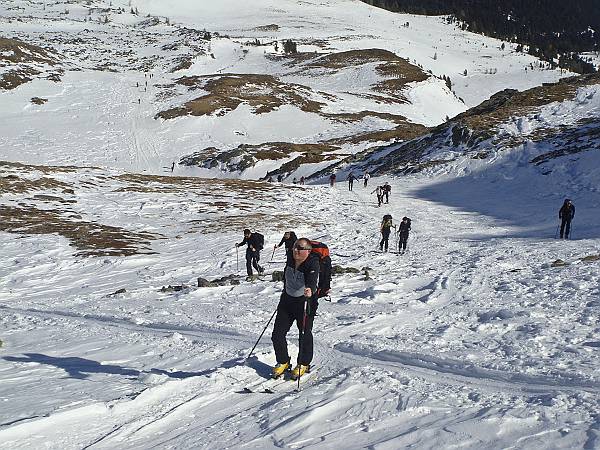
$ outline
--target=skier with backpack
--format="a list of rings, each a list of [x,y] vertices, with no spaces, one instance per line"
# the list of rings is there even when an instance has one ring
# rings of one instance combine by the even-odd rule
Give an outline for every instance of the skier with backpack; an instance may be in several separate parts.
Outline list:
[[[291,256],[292,252],[292,248],[297,239],[297,237],[294,231],[286,231],[283,236],[279,244],[278,244],[274,246],[274,250],[278,248],[282,245],[285,245],[286,255],[288,259]]]
[[[388,250],[389,242],[389,237],[391,232],[391,228],[397,228],[392,222],[392,216],[386,213],[383,217],[380,229],[382,235],[382,239],[379,244],[380,250],[383,251],[385,247],[385,252],[389,251]]]
[[[574,205],[569,198],[565,199],[563,204],[559,211],[559,219],[561,220],[560,231],[560,238],[568,239],[571,227],[571,222],[574,217],[575,213],[575,209]]]
[[[411,228],[411,219],[405,216],[399,226],[398,231],[399,241],[398,245],[398,249],[399,253],[403,254],[406,250],[407,246],[407,241],[409,236],[409,232]]]
[[[391,187],[388,183],[386,181],[382,187],[382,203],[383,201],[383,197],[385,197],[385,203],[388,204],[389,202],[389,196],[391,192]]]
[[[253,276],[253,266],[258,272],[260,276],[265,270],[258,264],[260,259],[260,252],[264,246],[264,236],[257,232],[252,233],[249,229],[244,229],[244,238],[242,242],[234,244],[237,248],[247,243],[246,256],[247,279]]]
[[[291,370],[291,359],[288,352],[286,336],[295,320],[299,332],[299,352],[297,358],[297,364],[291,373],[291,378],[295,380],[310,371],[310,366],[313,356],[313,341],[312,328],[318,305],[318,298],[326,296],[330,290],[331,268],[331,262],[328,249],[325,244],[305,238],[299,238],[292,247],[292,254],[288,257],[284,272],[284,286],[277,309],[277,313],[271,339],[273,343],[277,363],[272,370],[272,378],[278,378]]]

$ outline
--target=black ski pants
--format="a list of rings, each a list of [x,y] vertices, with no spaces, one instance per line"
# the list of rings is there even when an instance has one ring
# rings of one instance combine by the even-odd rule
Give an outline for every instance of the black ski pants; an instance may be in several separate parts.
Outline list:
[[[571,219],[565,218],[563,218],[561,223],[560,234],[560,238],[564,238],[563,237],[568,240],[570,231],[571,225]]]
[[[408,233],[400,233],[399,236],[399,251],[404,251],[406,250],[408,237],[409,236]]]
[[[263,269],[258,263],[260,259],[260,250],[253,250],[247,247],[246,254],[246,261],[247,275],[252,277],[253,273],[253,266],[259,273],[264,271]]]
[[[352,191],[353,189],[353,180],[348,180],[348,185],[349,191]]]
[[[309,365],[313,357],[313,340],[312,329],[315,311],[310,311],[309,307],[312,302],[308,300],[306,321],[303,335],[302,332],[304,321],[304,307],[305,297],[291,297],[284,292],[277,308],[277,313],[271,338],[275,351],[277,363],[285,363],[291,361],[288,351],[286,336],[295,320],[302,339],[300,343],[300,352],[297,358],[297,364]]]
[[[385,246],[385,252],[386,251],[388,251],[389,241],[390,231],[392,231],[388,228],[385,228],[381,230],[382,236],[382,240],[381,240],[379,245],[381,250],[383,250]]]

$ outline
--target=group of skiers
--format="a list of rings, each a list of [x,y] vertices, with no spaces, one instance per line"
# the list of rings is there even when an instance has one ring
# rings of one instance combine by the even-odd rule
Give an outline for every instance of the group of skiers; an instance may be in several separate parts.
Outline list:
[[[286,231],[278,244],[274,245],[273,253],[284,244],[286,253],[286,263],[283,275],[284,283],[276,313],[275,322],[271,337],[277,363],[273,368],[271,374],[273,378],[278,378],[287,373],[295,381],[310,370],[310,366],[313,356],[313,339],[312,330],[318,304],[318,298],[328,295],[331,265],[327,245],[304,238],[298,239],[294,231]],[[404,254],[407,250],[407,243],[411,227],[411,219],[405,216],[397,227],[394,223],[391,214],[385,214],[380,225],[381,239],[379,246],[380,251],[388,252],[391,229],[395,229],[398,241],[398,254]],[[246,244],[246,266],[248,277],[253,277],[253,267],[261,275],[265,270],[259,265],[260,253],[264,246],[264,238],[262,234],[245,229],[243,241],[235,244],[236,248]],[[559,211],[560,227],[560,238],[568,239],[571,228],[571,222],[575,214],[575,207],[570,199],[566,199]],[[300,335],[297,363],[293,370],[288,350],[286,336],[295,321]],[[327,250],[326,256],[329,261],[329,270],[326,284],[320,285],[323,274],[323,263],[314,249],[320,246]],[[378,192],[378,206],[389,201],[390,185],[386,182],[383,186],[379,186],[372,192]],[[350,191],[355,178],[351,173],[348,177]],[[335,174],[332,174],[332,184],[335,182]],[[369,178],[366,172],[365,187]]]
[[[312,247],[320,245],[328,249],[325,245],[305,238],[298,239],[294,231],[286,231],[278,245],[274,245],[273,251],[285,244],[286,256],[286,263],[283,275],[284,285],[276,311],[276,317],[271,337],[276,357],[277,364],[272,369],[272,377],[277,378],[289,372],[292,379],[298,379],[310,370],[310,366],[313,356],[313,341],[312,328],[318,305],[318,298],[327,295],[329,291],[330,272],[325,272],[317,252]],[[248,275],[252,277],[252,266],[262,273],[262,268],[257,264],[260,257],[260,252],[264,244],[264,239],[260,233],[244,229],[244,240],[240,243],[236,243],[236,247],[247,244],[246,258]],[[286,337],[295,320],[300,336],[300,345],[296,366],[292,369]],[[327,283],[321,283],[326,279]]]
[[[402,220],[398,227],[393,223],[393,219],[391,215],[387,214],[383,216],[380,228],[382,238],[379,244],[380,251],[384,251],[387,252],[389,248],[389,239],[391,232],[391,228],[395,228],[398,240],[398,253],[403,254],[406,252],[408,239],[411,228],[411,219],[405,216]]]

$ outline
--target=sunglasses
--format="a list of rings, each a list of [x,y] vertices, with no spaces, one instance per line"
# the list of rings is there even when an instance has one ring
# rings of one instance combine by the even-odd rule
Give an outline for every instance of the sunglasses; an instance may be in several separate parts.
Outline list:
[[[307,250],[313,250],[310,248],[298,247],[294,246],[293,249],[294,250],[298,251]]]

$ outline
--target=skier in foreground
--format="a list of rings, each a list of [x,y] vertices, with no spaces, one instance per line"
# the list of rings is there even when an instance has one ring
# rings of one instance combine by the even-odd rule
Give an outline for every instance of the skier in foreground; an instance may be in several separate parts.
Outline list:
[[[310,370],[310,365],[313,355],[313,341],[312,328],[317,306],[316,292],[320,266],[318,256],[311,253],[312,247],[308,238],[300,238],[295,243],[292,249],[292,255],[288,258],[284,273],[284,286],[277,309],[277,313],[271,338],[274,346],[277,364],[272,371],[272,378],[278,378],[291,368],[291,361],[288,351],[286,336],[295,320],[300,333],[299,350],[296,367],[292,371],[292,379],[297,379]]]

